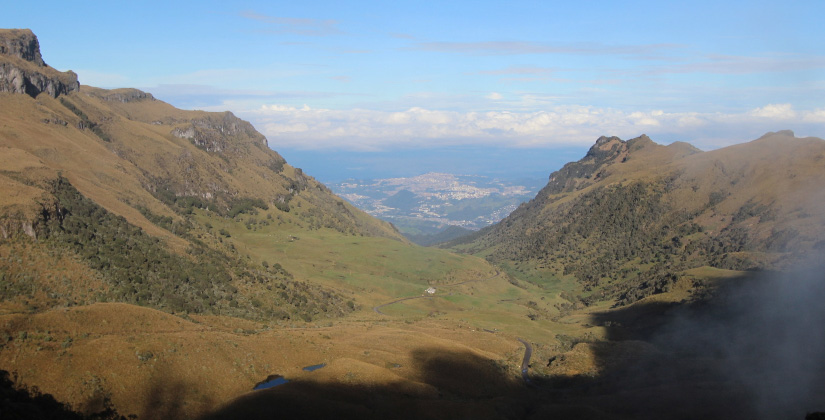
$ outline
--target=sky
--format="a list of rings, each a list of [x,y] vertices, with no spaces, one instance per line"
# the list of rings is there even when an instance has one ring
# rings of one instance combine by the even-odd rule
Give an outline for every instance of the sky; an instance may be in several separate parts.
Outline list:
[[[38,37],[45,62],[60,70],[74,70],[83,84],[106,88],[136,87],[180,108],[231,112],[251,122],[288,161],[323,181],[415,175],[429,171],[517,176],[548,174],[567,161],[579,159],[601,134],[629,139],[645,133],[660,144],[684,140],[706,151],[751,140],[769,131],[791,129],[799,136],[825,137],[825,1],[624,1],[620,2],[492,1],[309,1],[15,2],[3,6],[0,28],[31,28]]]

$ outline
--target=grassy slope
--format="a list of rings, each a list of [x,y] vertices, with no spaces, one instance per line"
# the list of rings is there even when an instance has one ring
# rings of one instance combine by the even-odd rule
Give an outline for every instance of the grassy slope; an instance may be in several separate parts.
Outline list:
[[[516,288],[502,277],[455,286],[439,286],[438,297],[404,302],[383,308],[387,316],[377,315],[368,307],[343,319],[289,328],[225,317],[193,316],[185,319],[150,309],[121,304],[97,304],[28,315],[19,312],[0,315],[0,324],[8,336],[0,355],[2,367],[15,371],[19,383],[32,384],[79,409],[94,411],[107,397],[122,414],[138,414],[141,418],[162,416],[187,418],[217,409],[233,398],[261,398],[266,395],[250,389],[270,374],[282,374],[295,384],[278,387],[269,402],[276,405],[280,394],[314,401],[308,407],[337,403],[333,400],[317,400],[319,392],[328,395],[367,387],[400,405],[421,400],[434,407],[447,402],[440,396],[447,392],[460,414],[449,410],[430,412],[433,417],[464,415],[474,407],[522,406],[518,399],[508,404],[508,389],[526,393],[518,379],[523,350],[515,337],[523,337],[534,345],[533,378],[597,378],[625,365],[627,358],[656,349],[637,342],[605,341],[613,327],[602,325],[606,308],[595,306],[558,317],[528,320],[527,313],[537,313],[525,302],[542,294],[539,290]],[[677,302],[689,295],[688,286],[640,301],[610,319],[629,326],[639,324],[638,319],[654,320],[656,315],[647,309],[659,303]],[[452,379],[454,386],[433,372],[433,363],[441,369],[469,364],[456,373],[470,381]],[[704,272],[697,270],[690,275],[721,281],[738,273],[724,271]],[[482,366],[494,366],[488,382],[469,380]],[[587,397],[593,406],[614,400],[597,393]],[[328,366],[316,372],[305,372],[303,367],[323,363]],[[482,397],[492,386],[500,402]],[[414,413],[426,413],[428,409],[416,406]],[[351,396],[350,401],[355,404],[363,397]],[[553,400],[543,396],[539,405]],[[315,390],[307,395],[303,387]]]
[[[310,282],[354,301],[357,310],[345,318],[313,322],[268,320],[249,321],[235,318],[191,315],[186,318],[126,304],[98,303],[107,281],[70,251],[20,236],[0,243],[0,267],[4,276],[3,333],[0,368],[14,372],[20,385],[36,386],[81,410],[95,411],[106,396],[122,414],[145,414],[155,404],[191,416],[243,392],[271,373],[301,376],[300,367],[322,361],[331,364],[318,378],[355,380],[419,382],[412,358],[420,348],[459,349],[507,363],[516,370],[520,355],[514,334],[553,336],[544,327],[529,324],[526,305],[533,292],[513,286],[482,259],[412,245],[386,224],[376,221],[324,191],[324,187],[287,165],[277,176],[263,166],[278,155],[249,143],[220,157],[192,146],[188,140],[168,135],[172,127],[215,117],[211,114],[179,111],[157,101],[109,102],[102,98],[118,93],[83,87],[83,91],[64,98],[100,127],[108,141],[89,130],[75,128],[84,119],[53,98],[1,95],[3,106],[16,111],[0,115],[3,180],[10,188],[0,202],[10,229],[32,221],[50,199],[49,183],[61,173],[84,195],[154,237],[173,252],[182,253],[195,237],[207,246],[252,266],[279,264],[298,281]],[[270,200],[287,192],[284,180],[303,181],[307,185],[290,199],[289,213],[274,207],[230,218],[196,207],[191,215],[180,213],[147,190],[156,174],[201,193],[208,190],[210,177],[239,196],[249,195]],[[386,306],[388,316],[376,314],[371,307],[402,297],[419,295],[431,284],[439,288],[438,296],[427,301],[412,301]],[[182,237],[150,221],[137,207],[144,207],[155,216],[193,224]],[[261,286],[235,284],[250,296],[265,295]],[[480,331],[481,327],[508,331],[502,337]],[[392,335],[384,350],[374,342]],[[31,290],[14,289],[28,283]],[[390,367],[401,363],[401,373]],[[328,218],[340,210],[341,218]]]
[[[825,211],[821,206],[825,176],[821,163],[825,155],[825,141],[813,138],[796,138],[788,131],[768,134],[752,142],[710,152],[699,152],[682,142],[660,147],[645,137],[622,143],[617,139],[594,146],[589,155],[565,174],[564,169],[553,175],[551,182],[534,200],[518,209],[501,223],[476,235],[473,240],[458,240],[451,248],[490,259],[506,268],[511,275],[542,285],[554,284],[586,298],[601,290],[607,290],[606,298],[614,298],[635,285],[635,276],[654,269],[661,273],[647,276],[656,282],[659,275],[681,275],[685,269],[710,264],[722,268],[782,267],[804,259],[806,254],[822,246]],[[615,231],[616,223],[626,223],[634,229]],[[593,169],[583,174],[575,171],[588,165]],[[567,240],[573,232],[578,235],[573,243]],[[616,253],[629,251],[635,253],[623,256]],[[605,160],[598,161],[599,153],[604,153]]]
[[[260,168],[276,156],[254,145],[234,151],[232,156],[256,162],[252,170],[196,148],[184,139],[168,135],[171,129],[189,124],[183,120],[218,118],[209,114],[180,111],[158,102],[106,102],[99,96],[115,94],[84,87],[84,96],[69,96],[88,117],[102,123],[111,140],[106,142],[87,130],[75,130],[79,117],[51,98],[0,97],[15,113],[0,113],[0,142],[5,171],[0,176],[15,192],[0,198],[4,211],[38,211],[37,200],[48,194],[42,182],[60,171],[85,195],[179,251],[190,241],[154,224],[132,206],[140,205],[178,221],[188,218],[196,225],[190,233],[211,247],[253,265],[280,264],[298,280],[311,282],[353,299],[358,308],[346,317],[312,322],[243,319],[200,315],[178,316],[142,307],[112,303],[86,304],[90,291],[105,288],[105,283],[73,254],[57,253],[35,242],[9,241],[0,244],[2,272],[10,276],[25,276],[38,288],[29,300],[5,299],[0,317],[3,334],[0,368],[16,372],[18,383],[38,387],[81,410],[95,411],[105,396],[122,413],[153,417],[192,417],[245,393],[270,374],[282,374],[298,383],[326,386],[368,386],[403,390],[396,399],[419,398],[444,409],[438,394],[446,392],[448,403],[466,401],[488,416],[498,408],[484,381],[460,381],[459,388],[431,376],[433,355],[444,354],[465,362],[481,362],[487,367],[450,373],[454,382],[468,372],[493,368],[493,379],[517,388],[522,349],[515,337],[523,337],[534,344],[533,373],[571,377],[603,374],[607,367],[598,350],[610,333],[599,317],[610,305],[604,303],[585,308],[564,308],[560,293],[576,288],[571,277],[554,275],[535,261],[505,263],[506,273],[529,275],[530,282],[509,279],[482,259],[412,246],[391,230],[326,194],[310,177],[307,189],[291,198],[289,212],[270,209],[229,219],[199,208],[190,215],[179,214],[145,190],[146,174],[157,173],[202,193],[212,187],[199,181],[219,174],[221,186],[269,200],[285,191],[283,181]],[[730,276],[737,273],[703,268],[687,271],[671,291],[641,300],[633,308],[657,302],[677,302],[690,296],[691,282]],[[636,179],[631,166],[645,167],[670,155],[685,155],[690,151],[677,145],[652,149],[648,158],[631,159],[602,176],[614,182]],[[439,289],[433,298],[404,301],[384,307],[380,316],[371,307],[403,297],[419,295],[429,284]],[[311,211],[322,207],[325,214],[341,205],[351,213],[331,222]],[[71,294],[80,306],[63,307],[53,295]],[[303,366],[328,362],[328,367],[314,373],[300,371]],[[287,165],[283,175],[296,182],[302,175]],[[41,122],[45,118],[68,120],[68,125]],[[799,216],[800,229],[814,224]],[[564,355],[564,360],[548,366],[547,360]],[[585,189],[558,202],[572,202]],[[806,211],[789,206],[788,215]],[[719,222],[711,213],[708,224]],[[84,284],[81,290],[66,285]]]

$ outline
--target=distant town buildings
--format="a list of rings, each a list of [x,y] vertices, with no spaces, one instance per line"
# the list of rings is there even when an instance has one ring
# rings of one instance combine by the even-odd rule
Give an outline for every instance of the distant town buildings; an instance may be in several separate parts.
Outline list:
[[[397,224],[404,232],[404,227],[416,226],[420,229],[427,230],[426,226],[439,229],[445,225],[458,226],[472,230],[477,230],[497,222],[517,208],[519,204],[534,197],[538,187],[521,185],[511,181],[492,179],[481,176],[459,175],[439,173],[431,173],[413,177],[350,181],[329,185],[337,194],[371,215]],[[405,192],[405,198],[401,200],[389,201],[400,192]]]

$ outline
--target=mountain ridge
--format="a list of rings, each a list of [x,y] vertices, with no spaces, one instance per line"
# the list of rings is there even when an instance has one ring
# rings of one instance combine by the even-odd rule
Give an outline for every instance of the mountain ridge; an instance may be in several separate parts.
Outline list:
[[[304,232],[327,229],[339,235],[384,238],[404,244],[410,244],[391,224],[374,219],[337,197],[327,187],[287,163],[250,124],[229,112],[182,111],[137,89],[107,90],[83,85],[74,91],[0,91],[0,107],[13,112],[0,112],[0,182],[5,192],[0,198],[0,239],[16,250],[21,245],[32,254],[29,259],[56,262],[51,254],[58,251],[85,261],[87,275],[104,281],[97,298],[82,292],[57,293],[62,297],[44,299],[35,292],[18,293],[27,275],[18,268],[8,268],[15,273],[5,291],[6,303],[26,303],[38,307],[112,300],[140,304],[175,313],[191,311],[257,318],[274,315],[285,318],[337,317],[352,311],[356,306],[334,290],[335,284],[317,285],[303,275],[299,279],[275,261],[263,259],[254,265],[245,242],[233,240],[226,229],[212,226],[245,226],[251,232],[275,224]],[[13,63],[27,57],[29,67],[41,64],[45,72],[55,72],[42,62],[36,37],[28,30],[4,30],[0,38],[7,40],[0,59]],[[0,73],[0,82],[13,85],[19,81]],[[27,246],[24,237],[35,242]]]
[[[819,162],[825,158],[825,141],[817,138],[796,138],[790,130],[769,133],[750,142],[704,153],[687,144],[658,145],[644,135],[627,141],[614,137],[600,137],[581,161],[569,163],[551,175],[547,184],[532,201],[524,204],[499,223],[470,236],[442,245],[451,249],[487,257],[489,261],[510,266],[512,275],[556,279],[573,277],[581,286],[581,297],[604,289],[605,295],[594,299],[616,299],[625,304],[652,293],[660,293],[687,270],[705,265],[728,269],[780,269],[805,259],[808,254],[823,246],[825,215],[821,205],[825,198],[820,187],[825,181],[825,172]]]

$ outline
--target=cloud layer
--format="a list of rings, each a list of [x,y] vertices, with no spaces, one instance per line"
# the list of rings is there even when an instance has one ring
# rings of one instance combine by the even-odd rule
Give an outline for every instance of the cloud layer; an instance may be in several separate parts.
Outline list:
[[[270,26],[261,32],[273,34],[289,34],[307,36],[326,36],[343,34],[344,32],[338,29],[338,21],[330,19],[325,20],[301,18],[281,17],[270,16],[257,13],[253,11],[244,11],[239,14],[243,18],[264,23]]]
[[[433,110],[417,107],[397,112],[360,109],[348,110],[317,109],[306,106],[265,105],[255,110],[240,113],[268,137],[271,145],[276,148],[362,150],[386,150],[409,147],[426,148],[467,145],[507,147],[549,147],[591,144],[599,135],[617,135],[623,138],[630,138],[645,133],[662,143],[679,140],[689,141],[700,147],[713,148],[749,140],[768,131],[792,129],[801,135],[822,135],[825,130],[825,109],[796,110],[789,104],[769,104],[741,113],[702,113],[694,112],[670,113],[660,110],[628,112],[614,109],[583,106],[559,106],[536,112],[510,112],[506,111],[468,112]]]

